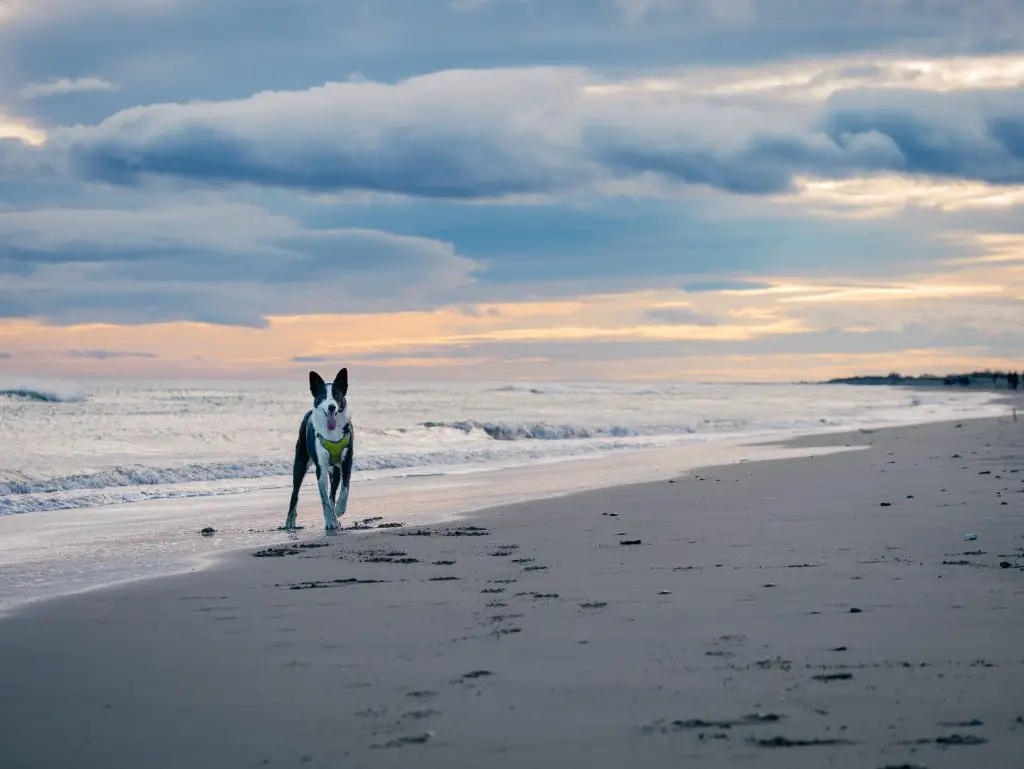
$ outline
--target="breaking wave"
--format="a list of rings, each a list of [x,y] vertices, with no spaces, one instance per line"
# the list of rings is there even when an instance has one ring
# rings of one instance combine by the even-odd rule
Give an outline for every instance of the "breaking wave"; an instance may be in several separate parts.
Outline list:
[[[662,428],[658,430],[642,430],[618,426],[599,427],[570,424],[554,424],[538,423],[526,424],[481,422],[469,420],[450,422],[424,422],[420,425],[428,430],[439,429],[452,429],[468,434],[479,432],[494,440],[505,441],[528,440],[565,440],[610,437],[624,437],[676,432],[694,432],[689,428],[675,430]]]
[[[0,380],[0,397],[14,398],[41,402],[62,403],[79,402],[85,400],[86,395],[82,388],[73,383],[56,381],[49,382]]]
[[[2,388],[0,391],[0,397],[8,397],[45,402],[61,403],[62,402],[76,402],[84,400],[84,395],[80,392],[75,393],[59,392],[51,390],[44,390],[29,388]]]
[[[429,421],[419,425],[428,430],[453,430],[469,435],[476,435],[498,441],[556,441],[664,436],[684,436],[709,433],[728,434],[747,430],[766,431],[820,428],[842,426],[842,421],[826,418],[815,420],[797,420],[777,423],[753,422],[740,419],[703,419],[693,424],[636,426],[630,427],[615,425],[594,425],[550,423],[483,422],[472,420],[440,422]]]
[[[256,461],[244,463],[196,463],[178,467],[118,466],[91,473],[79,473],[49,478],[35,479],[28,477],[9,479],[0,483],[0,513],[3,513],[3,498],[12,495],[41,494],[80,490],[95,490],[135,486],[151,486],[169,484],[196,483],[236,479],[252,479],[291,473],[291,462]]]

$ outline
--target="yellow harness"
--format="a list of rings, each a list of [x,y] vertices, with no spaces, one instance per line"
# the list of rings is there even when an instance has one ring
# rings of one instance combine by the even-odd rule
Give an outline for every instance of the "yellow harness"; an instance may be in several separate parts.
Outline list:
[[[334,441],[328,440],[317,432],[317,437],[321,445],[329,454],[332,465],[339,465],[341,461],[342,453],[349,446],[351,435],[347,432],[340,440]]]

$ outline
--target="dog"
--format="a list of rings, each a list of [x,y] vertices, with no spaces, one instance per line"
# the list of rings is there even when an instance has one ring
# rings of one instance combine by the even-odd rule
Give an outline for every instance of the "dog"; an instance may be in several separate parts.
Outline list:
[[[348,379],[347,368],[342,368],[328,385],[316,371],[309,371],[309,384],[314,407],[304,415],[296,444],[293,471],[293,488],[284,529],[296,529],[297,507],[299,491],[310,464],[315,467],[326,530],[338,529],[340,519],[346,512],[350,487],[354,447],[354,431],[347,404]]]

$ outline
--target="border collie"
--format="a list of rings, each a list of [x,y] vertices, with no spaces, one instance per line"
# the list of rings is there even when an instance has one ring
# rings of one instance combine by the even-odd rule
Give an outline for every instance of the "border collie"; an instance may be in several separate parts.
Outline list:
[[[303,416],[296,445],[293,472],[293,488],[284,529],[296,529],[297,506],[299,491],[310,464],[314,464],[323,511],[325,530],[338,529],[338,519],[346,513],[353,461],[354,433],[347,402],[348,380],[347,368],[342,368],[331,383],[327,384],[317,372],[309,371],[309,385],[313,400],[313,408]]]

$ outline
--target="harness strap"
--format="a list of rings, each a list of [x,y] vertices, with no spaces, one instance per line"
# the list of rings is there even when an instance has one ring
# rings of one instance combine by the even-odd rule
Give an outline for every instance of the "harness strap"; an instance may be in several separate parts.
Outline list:
[[[340,464],[342,453],[350,445],[351,434],[346,432],[340,440],[334,441],[328,440],[317,432],[316,435],[321,445],[329,454],[332,464]]]

